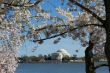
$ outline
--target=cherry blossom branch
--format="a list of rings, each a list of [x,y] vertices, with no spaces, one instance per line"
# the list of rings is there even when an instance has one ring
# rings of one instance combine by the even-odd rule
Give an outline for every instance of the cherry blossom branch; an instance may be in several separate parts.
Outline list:
[[[45,26],[35,30],[36,31],[40,31],[49,27],[55,27],[53,26],[58,27],[66,27],[71,25],[48,25],[46,26]]]
[[[22,4],[18,4],[6,3],[2,3],[9,6],[20,7],[31,7],[37,5],[43,1],[44,0],[38,0],[34,3],[28,3],[30,2]]]
[[[105,21],[92,11],[81,4],[74,0],[69,0],[70,2],[75,4],[84,10],[91,14],[92,14],[92,16],[99,20],[101,23],[105,23],[103,22]]]
[[[89,26],[97,26],[103,28],[105,27],[103,25],[95,24],[87,24],[85,25],[81,25],[75,28],[73,28],[68,31],[66,31],[62,33],[57,34],[53,36],[42,39],[32,41],[35,42],[42,41],[53,38],[66,34],[68,32],[81,28]]]

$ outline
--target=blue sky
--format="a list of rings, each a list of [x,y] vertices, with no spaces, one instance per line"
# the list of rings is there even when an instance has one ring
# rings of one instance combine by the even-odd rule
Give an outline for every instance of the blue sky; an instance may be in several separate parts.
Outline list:
[[[29,55],[27,56],[34,55],[39,55],[40,54],[47,55],[56,51],[59,49],[66,49],[71,55],[76,54],[78,56],[84,56],[84,53],[85,47],[82,47],[80,44],[79,40],[72,40],[71,37],[66,37],[68,38],[62,38],[60,42],[57,44],[53,44],[53,40],[55,39],[51,39],[44,41],[45,42],[41,45],[38,45],[36,43],[30,42],[27,40],[19,50],[18,54],[21,55]],[[60,6],[62,8],[66,8],[67,6],[67,1],[69,0],[64,0],[66,1],[62,7],[61,2],[58,2],[61,0],[44,0],[44,2],[42,4],[43,9],[44,9],[51,12],[49,13],[53,16],[56,16],[63,17],[57,13],[56,14],[55,7],[59,7]],[[37,50],[34,52],[32,52],[32,50],[33,46],[34,48],[35,46]],[[77,15],[77,12],[73,12],[73,15]],[[34,22],[33,20],[32,22],[36,24],[35,20]],[[34,16],[34,11],[32,11],[32,12]],[[79,50],[79,52],[76,52],[76,50]],[[38,47],[36,47],[37,45]]]
[[[54,39],[51,39],[44,41],[44,43],[40,45],[36,45],[38,44],[32,42],[26,41],[27,42],[23,44],[23,45],[19,50],[18,54],[21,55],[26,55],[31,56],[29,55],[34,55],[38,56],[39,54],[46,55],[50,54],[57,51],[59,49],[64,49],[68,51],[71,55],[71,56],[75,54],[78,56],[84,56],[84,53],[85,47],[82,47],[80,44],[79,40],[72,40],[72,38],[70,37],[66,37],[68,38],[62,38],[58,44],[53,44]],[[33,53],[32,50],[35,46],[36,49]],[[76,50],[79,50],[79,52],[76,52]]]

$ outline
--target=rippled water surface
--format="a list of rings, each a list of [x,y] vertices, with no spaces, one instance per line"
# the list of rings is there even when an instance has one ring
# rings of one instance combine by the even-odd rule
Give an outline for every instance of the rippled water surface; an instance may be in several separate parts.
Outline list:
[[[85,64],[83,63],[59,63],[55,64],[45,63],[21,63],[20,65],[19,63],[18,69],[17,67],[16,73],[85,73]],[[107,67],[103,67],[98,69],[95,71],[98,73],[109,73],[108,70],[108,68]]]

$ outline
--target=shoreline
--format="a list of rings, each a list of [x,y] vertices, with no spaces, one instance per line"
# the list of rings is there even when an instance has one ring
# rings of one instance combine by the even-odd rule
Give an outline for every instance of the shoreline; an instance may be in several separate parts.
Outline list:
[[[22,63],[20,64],[25,63],[29,64],[30,63],[30,64],[34,63],[38,63],[41,64],[39,63],[44,64],[56,64],[60,63],[58,64],[63,63],[61,64],[66,63],[84,63],[86,62],[19,62],[17,63]],[[108,61],[100,61],[95,63],[101,63],[105,62],[106,63]]]

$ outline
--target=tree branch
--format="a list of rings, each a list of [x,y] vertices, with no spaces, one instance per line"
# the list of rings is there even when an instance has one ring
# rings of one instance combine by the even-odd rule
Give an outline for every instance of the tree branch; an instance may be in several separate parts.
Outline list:
[[[108,64],[102,64],[98,65],[94,68],[95,70],[99,68],[104,66],[108,66]]]
[[[62,33],[57,34],[53,36],[42,39],[32,41],[35,42],[42,41],[53,38],[66,34],[67,32],[75,30],[81,28],[89,26],[97,26],[103,28],[104,28],[103,25],[95,24],[88,24],[84,25],[81,25],[75,28],[73,28],[68,31],[66,31]],[[43,29],[44,29],[44,28],[43,27]]]
[[[43,1],[44,0],[37,0],[34,4],[34,5],[38,5],[39,3]]]
[[[48,25],[46,26],[45,26],[35,30],[36,31],[40,31],[49,27],[55,26],[56,27],[66,27],[71,25]],[[81,25],[85,27],[86,26],[92,26],[90,25],[97,26],[103,28],[105,27],[103,25],[95,24],[83,24]],[[80,27],[82,26],[77,26]]]
[[[45,26],[35,30],[36,31],[40,31],[49,27],[51,27],[49,28],[53,27],[53,25],[48,25],[46,26]],[[71,25],[54,25],[56,27],[66,27]]]
[[[72,3],[74,3],[81,8],[91,14],[92,14],[92,16],[99,20],[103,25],[104,21],[104,20],[97,15],[92,11],[81,4],[77,2],[74,0],[68,0]]]
[[[18,4],[6,3],[2,3],[9,6],[20,7],[31,7],[37,5],[43,1],[44,0],[38,0],[34,3],[28,3],[30,2],[22,4]]]

